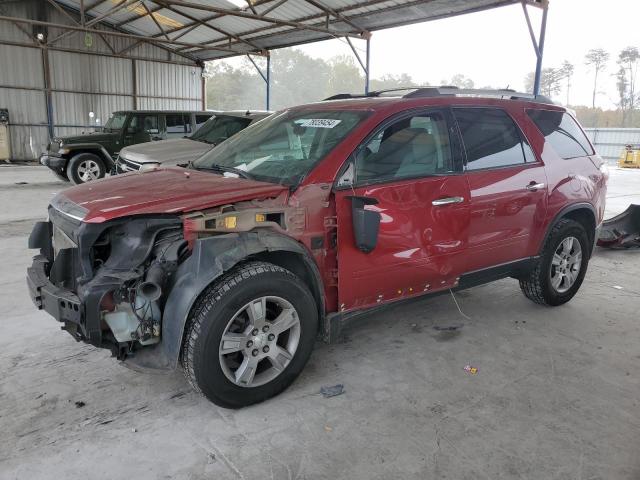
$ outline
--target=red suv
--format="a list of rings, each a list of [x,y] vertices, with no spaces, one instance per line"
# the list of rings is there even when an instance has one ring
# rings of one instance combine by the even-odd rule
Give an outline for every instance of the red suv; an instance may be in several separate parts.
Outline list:
[[[322,102],[284,110],[244,130],[184,168],[167,168],[125,175],[72,188],[56,196],[49,207],[49,221],[35,224],[28,246],[41,249],[28,270],[28,284],[35,305],[53,315],[75,339],[111,349],[116,358],[140,368],[175,369],[180,361],[190,382],[216,404],[227,407],[241,407],[270,398],[286,388],[304,368],[317,337],[332,340],[349,317],[393,302],[442,291],[461,289],[505,277],[517,278],[524,294],[536,303],[554,306],[570,301],[581,285],[604,212],[607,170],[571,113],[545,99],[507,91],[473,91],[444,88],[414,88],[402,97],[379,92],[362,97],[340,95]]]

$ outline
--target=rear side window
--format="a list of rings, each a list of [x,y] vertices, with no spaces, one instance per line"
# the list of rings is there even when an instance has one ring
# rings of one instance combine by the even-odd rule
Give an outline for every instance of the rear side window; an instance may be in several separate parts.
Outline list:
[[[529,145],[523,137],[515,123],[509,115],[501,109],[489,108],[455,108],[454,112],[461,134],[467,155],[467,170],[474,170],[519,165],[535,161],[535,157]]]
[[[593,155],[594,153],[585,135],[575,120],[569,114],[560,111],[538,110],[527,110],[528,115],[545,137],[546,141],[551,145],[558,155],[564,159]]]
[[[168,137],[174,137],[183,136],[191,131],[190,124],[189,115],[177,114],[167,114],[166,117],[166,132]]]

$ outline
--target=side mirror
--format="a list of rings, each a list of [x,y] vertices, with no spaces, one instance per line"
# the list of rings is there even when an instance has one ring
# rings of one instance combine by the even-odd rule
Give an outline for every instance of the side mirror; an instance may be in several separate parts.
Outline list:
[[[374,205],[378,203],[376,199],[368,197],[354,196],[348,196],[352,203],[352,213],[353,229],[356,247],[364,253],[369,253],[376,247],[378,238],[379,228],[381,217],[380,213],[365,209],[365,205]]]
[[[127,128],[127,133],[130,134],[134,134],[138,132],[140,130],[136,127],[131,127],[131,126]]]

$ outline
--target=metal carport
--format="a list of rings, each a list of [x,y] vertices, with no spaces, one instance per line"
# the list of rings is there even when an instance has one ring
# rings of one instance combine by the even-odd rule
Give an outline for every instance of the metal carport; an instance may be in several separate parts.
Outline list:
[[[50,137],[60,122],[56,120],[53,96],[64,94],[93,94],[128,97],[131,108],[140,108],[141,98],[147,104],[155,97],[157,106],[168,100],[186,103],[194,99],[204,103],[204,80],[200,80],[200,93],[195,93],[191,84],[184,95],[176,95],[170,81],[159,81],[159,91],[150,91],[154,75],[159,75],[157,64],[175,65],[171,68],[203,67],[205,61],[245,55],[251,59],[266,84],[266,109],[270,107],[270,50],[335,38],[346,38],[365,74],[365,93],[369,90],[370,44],[371,33],[377,30],[445,18],[520,3],[522,7],[537,59],[534,92],[538,94],[548,7],[548,0],[431,0],[413,1],[391,0],[56,0],[34,0],[5,2],[0,3],[0,31],[11,25],[15,32],[14,37],[0,34],[0,47],[40,49],[42,60],[35,73],[42,77],[42,82],[26,86],[16,78],[9,82],[5,73],[0,76],[0,89],[29,90],[43,92],[46,109],[46,125]],[[66,82],[62,88],[52,80],[50,56],[52,52],[95,55],[111,59],[127,59],[130,64],[119,69],[130,73],[120,79],[130,87],[122,92],[119,85],[103,86],[108,92],[79,88]],[[540,31],[536,37],[527,9],[529,5],[543,10]],[[261,70],[251,57],[255,55],[266,57],[266,71]],[[81,49],[69,41],[79,33],[84,33],[84,44]],[[354,46],[354,41],[365,41],[365,54],[363,59]],[[86,125],[77,120],[66,122],[78,128]],[[151,71],[144,73],[136,63],[143,65]],[[145,75],[147,83],[141,83],[140,74]],[[140,85],[146,85],[147,90],[140,92]],[[164,73],[169,78],[171,70]]]

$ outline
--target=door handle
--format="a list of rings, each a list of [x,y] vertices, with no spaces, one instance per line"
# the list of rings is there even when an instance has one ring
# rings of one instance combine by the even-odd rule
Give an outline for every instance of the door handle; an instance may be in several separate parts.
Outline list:
[[[534,192],[545,187],[545,184],[543,183],[536,183],[532,181],[532,182],[525,187],[528,190]]]
[[[464,200],[464,198],[459,196],[455,196],[453,197],[441,198],[433,200],[432,203],[433,206],[442,206],[452,204],[462,203]]]

